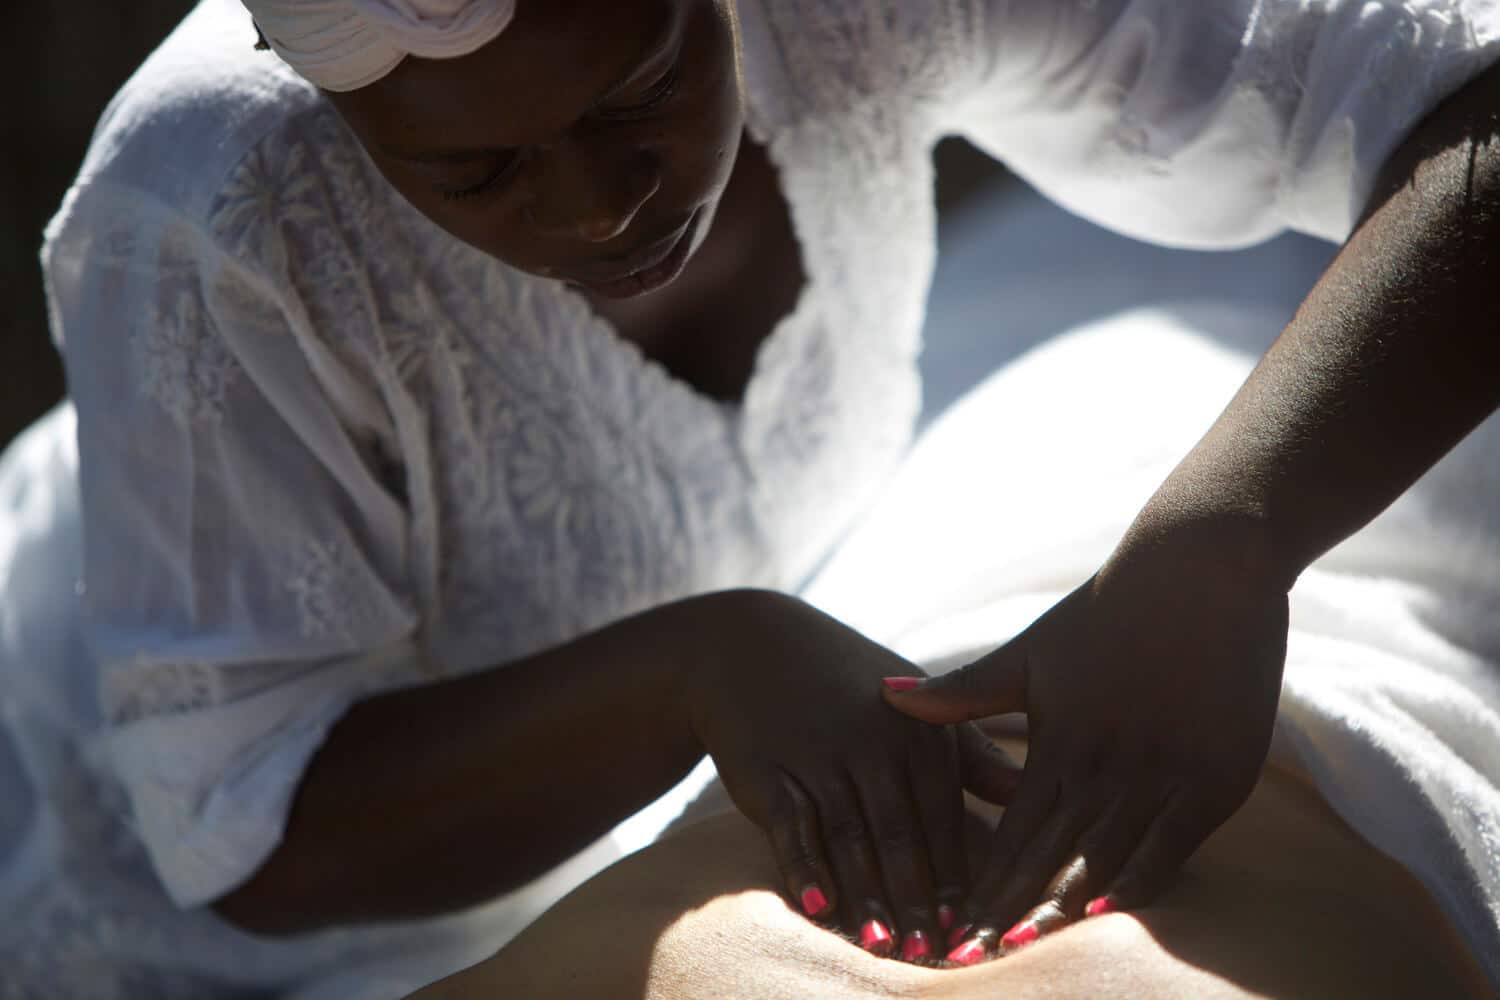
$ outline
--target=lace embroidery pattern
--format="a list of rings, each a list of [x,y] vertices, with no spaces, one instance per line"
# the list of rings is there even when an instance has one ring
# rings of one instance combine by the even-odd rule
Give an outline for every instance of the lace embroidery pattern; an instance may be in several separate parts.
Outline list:
[[[297,559],[298,569],[286,585],[294,597],[303,638],[321,641],[337,640],[346,643],[356,643],[390,618],[388,604],[369,592],[370,571],[359,564],[346,545],[340,541],[310,539],[304,542]]]
[[[226,182],[214,210],[214,229],[231,248],[255,250],[265,264],[269,273],[279,277],[285,275],[286,261],[277,253],[283,244],[272,235],[280,226],[317,225],[322,221],[319,186],[323,173],[312,160],[306,143],[285,143],[277,141],[279,132],[250,152]]]
[[[103,675],[101,695],[106,719],[113,725],[124,725],[152,716],[187,713],[213,706],[220,701],[218,681],[212,668],[202,663],[143,663],[110,670]]]
[[[164,307],[153,307],[146,326],[133,343],[142,390],[159,404],[179,423],[219,421],[223,417],[225,395],[240,373],[239,365],[214,332],[200,296],[192,289],[183,289]]]
[[[133,332],[130,348],[140,388],[180,424],[221,421],[226,395],[241,375],[240,365],[220,338],[203,292],[200,257],[195,235],[168,224],[150,228],[144,233],[117,228],[107,231],[101,239],[100,266],[115,273],[115,281],[148,282],[155,287],[146,314]],[[142,268],[142,258],[152,260],[150,268]]]
[[[101,683],[101,698],[105,719],[111,726],[125,726],[143,719],[186,714],[225,705],[291,680],[318,669],[319,663],[275,662],[239,664],[177,663],[152,662],[143,658],[140,662],[113,667],[104,673]]]

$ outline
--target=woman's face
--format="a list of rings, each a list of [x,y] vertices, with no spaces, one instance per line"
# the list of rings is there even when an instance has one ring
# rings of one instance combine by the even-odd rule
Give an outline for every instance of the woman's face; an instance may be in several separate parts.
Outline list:
[[[519,269],[570,282],[607,297],[629,297],[660,287],[675,278],[708,231],[734,162],[743,123],[732,0],[520,0],[515,20],[495,41],[466,57],[444,60],[407,59],[385,78],[358,91],[329,95],[385,176],[412,204],[451,234]]]

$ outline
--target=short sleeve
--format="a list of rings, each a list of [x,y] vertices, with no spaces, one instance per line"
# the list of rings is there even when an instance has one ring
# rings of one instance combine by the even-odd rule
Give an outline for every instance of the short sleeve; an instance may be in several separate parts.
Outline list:
[[[78,423],[87,623],[99,666],[103,726],[93,757],[127,791],[140,835],[168,892],[180,906],[202,904],[234,888],[254,872],[278,844],[302,772],[334,722],[356,699],[422,679],[424,662],[417,645],[418,615],[408,588],[407,518],[398,493],[381,473],[377,412],[352,420],[347,399],[340,409],[287,325],[285,295],[218,248],[200,227],[137,195],[98,180],[72,199],[50,234],[45,259],[56,329],[63,345]]]
[[[1383,164],[1422,118],[1500,55],[1500,3],[1480,0],[977,0],[969,62],[983,69],[967,77],[977,82],[952,102],[946,129],[965,135],[1071,211],[1133,237],[1183,247],[1230,247],[1260,241],[1288,228],[1337,242],[1346,238],[1363,212]]]

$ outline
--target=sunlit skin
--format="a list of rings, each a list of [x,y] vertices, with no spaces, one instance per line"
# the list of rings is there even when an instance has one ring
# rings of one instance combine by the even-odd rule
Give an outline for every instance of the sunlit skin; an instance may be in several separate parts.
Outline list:
[[[408,59],[375,85],[330,97],[390,183],[420,211],[458,238],[525,272],[566,281],[609,299],[638,295],[671,282],[704,241],[731,176],[743,128],[735,27],[728,0],[570,0],[520,5],[515,20],[499,38],[467,57],[444,60]],[[546,66],[568,66],[567,73],[539,72]]]

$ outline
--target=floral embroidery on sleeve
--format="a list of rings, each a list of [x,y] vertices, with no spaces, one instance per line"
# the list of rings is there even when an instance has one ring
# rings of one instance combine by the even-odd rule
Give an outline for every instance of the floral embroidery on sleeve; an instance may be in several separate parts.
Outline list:
[[[197,288],[184,287],[171,294],[164,304],[153,306],[143,328],[133,341],[134,360],[138,370],[141,389],[180,423],[219,420],[223,417],[225,394],[241,373],[236,360],[215,332]]]

